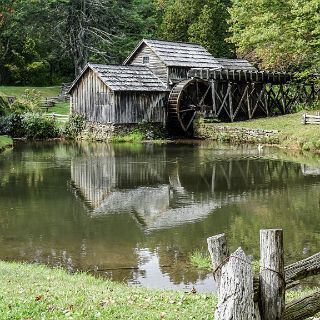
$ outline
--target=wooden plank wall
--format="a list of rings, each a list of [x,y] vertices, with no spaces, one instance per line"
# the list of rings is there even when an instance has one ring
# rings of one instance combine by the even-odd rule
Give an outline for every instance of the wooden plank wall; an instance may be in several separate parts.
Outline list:
[[[151,70],[160,80],[166,84],[168,84],[168,72],[167,67],[150,48],[145,45],[135,54],[135,55],[132,59],[128,64],[129,65],[142,65],[146,66],[151,69]],[[149,57],[149,63],[144,65],[143,61],[143,57],[147,57],[145,56]]]
[[[79,80],[76,86],[73,91],[70,102],[71,104],[71,109],[72,113],[78,113],[84,115],[88,121],[106,123],[110,122],[114,122],[114,94],[98,77],[92,70],[88,69],[86,73]]]
[[[166,105],[168,93],[166,92],[133,92],[127,91],[125,92],[115,92],[115,114],[114,123],[118,124],[133,123],[138,123],[144,120],[150,122],[164,123],[166,119]]]
[[[169,67],[168,75],[169,79],[173,84],[177,84],[179,82],[183,80],[188,79],[188,73],[190,69],[189,67]]]

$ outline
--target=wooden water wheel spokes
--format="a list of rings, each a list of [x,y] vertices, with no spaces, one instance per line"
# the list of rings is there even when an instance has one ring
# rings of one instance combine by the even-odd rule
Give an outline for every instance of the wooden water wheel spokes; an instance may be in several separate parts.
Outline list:
[[[169,98],[169,119],[178,123],[181,127],[184,132],[188,132],[195,117],[197,113],[211,111],[213,105],[211,92],[211,87],[209,83],[199,79],[189,79],[181,82],[174,87],[171,92]]]

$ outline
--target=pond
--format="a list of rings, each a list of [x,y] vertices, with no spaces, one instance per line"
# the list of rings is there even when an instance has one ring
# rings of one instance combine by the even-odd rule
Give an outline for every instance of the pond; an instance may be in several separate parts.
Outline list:
[[[154,288],[170,288],[184,290],[215,291],[211,273],[194,269],[189,262],[190,253],[197,249],[206,251],[206,238],[225,231],[232,251],[240,246],[255,259],[259,259],[259,228],[284,228],[286,263],[290,263],[318,252],[320,247],[320,158],[308,158],[270,148],[258,150],[257,146],[240,146],[236,147],[192,142],[181,144],[95,144],[41,143],[17,144],[14,150],[0,155],[0,259],[41,263],[53,266],[61,266],[72,272],[80,270],[124,282]]]

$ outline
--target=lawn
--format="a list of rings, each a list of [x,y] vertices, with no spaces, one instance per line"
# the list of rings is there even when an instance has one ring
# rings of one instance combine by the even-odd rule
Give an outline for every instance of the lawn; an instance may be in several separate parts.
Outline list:
[[[19,96],[25,93],[26,90],[34,90],[41,93],[41,94],[44,98],[49,97],[55,97],[59,95],[61,90],[60,86],[44,87],[30,87],[24,86],[26,87],[8,86],[0,86],[0,96]],[[69,114],[69,102],[59,102],[53,107],[49,109],[49,113],[65,114]]]
[[[213,312],[216,305],[216,297],[211,294],[199,294],[170,291],[152,290],[135,286],[129,286],[97,278],[84,274],[69,275],[65,271],[58,269],[52,269],[42,266],[0,262],[0,281],[1,285],[0,298],[0,319],[81,319],[154,319],[213,319]]]
[[[49,113],[53,113],[67,115],[70,113],[70,103],[68,102],[59,102],[53,107],[49,109]]]
[[[298,112],[298,113],[274,117],[264,118],[251,120],[247,121],[224,124],[224,126],[228,126],[250,128],[258,129],[275,130],[279,130],[279,141],[281,146],[294,149],[300,149],[307,150],[320,151],[320,125],[304,125],[301,123],[303,112]],[[307,114],[314,114],[316,111],[308,111]]]
[[[43,97],[51,97],[58,96],[60,93],[60,86],[42,87],[32,87],[26,86],[22,87],[12,86],[0,86],[0,95],[5,96],[18,96],[24,94],[26,89],[31,90],[35,90],[39,92],[40,92]]]

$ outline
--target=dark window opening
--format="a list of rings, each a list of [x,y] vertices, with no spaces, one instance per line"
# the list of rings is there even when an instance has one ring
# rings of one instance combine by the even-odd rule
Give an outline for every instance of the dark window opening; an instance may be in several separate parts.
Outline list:
[[[148,56],[144,56],[143,58],[143,62],[144,64],[148,64],[149,62],[149,57]]]

